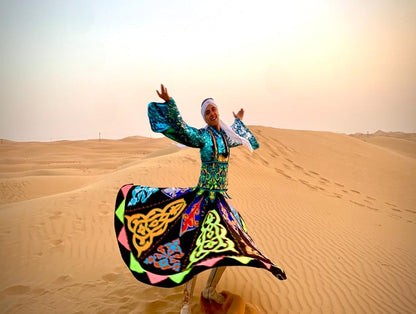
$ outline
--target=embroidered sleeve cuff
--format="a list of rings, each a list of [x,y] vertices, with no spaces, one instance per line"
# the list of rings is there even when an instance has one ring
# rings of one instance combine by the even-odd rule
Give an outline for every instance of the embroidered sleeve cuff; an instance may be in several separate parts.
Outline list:
[[[236,118],[234,122],[231,127],[234,131],[237,134],[242,137],[247,139],[250,143],[253,149],[255,149],[259,148],[259,145],[255,137],[252,133],[245,125],[240,119]]]

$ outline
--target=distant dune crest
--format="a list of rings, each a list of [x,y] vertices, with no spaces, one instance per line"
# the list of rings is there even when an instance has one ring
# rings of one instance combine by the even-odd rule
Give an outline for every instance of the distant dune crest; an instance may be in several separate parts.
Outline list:
[[[287,270],[288,280],[282,283],[265,271],[237,267],[226,269],[218,289],[229,291],[253,313],[356,313],[414,313],[416,308],[414,271],[416,256],[416,194],[414,190],[416,179],[416,148],[413,134],[380,131],[370,135],[362,134],[349,135],[326,132],[287,130],[255,126],[250,128],[260,142],[260,148],[251,154],[242,147],[232,149],[229,173],[229,193],[243,217],[253,238],[263,248],[263,253]],[[132,279],[118,254],[113,227],[113,213],[116,194],[121,184],[132,183],[154,186],[187,187],[196,186],[200,169],[199,151],[195,149],[179,149],[167,138],[156,139],[137,137],[131,137],[120,140],[103,140],[15,143],[4,140],[0,148],[0,235],[3,257],[0,261],[0,307],[6,313],[72,313],[76,312],[129,313],[178,313],[183,299],[182,288],[166,289],[147,286]],[[202,272],[195,291],[200,291],[208,275]],[[199,298],[195,295],[193,304],[199,304]]]

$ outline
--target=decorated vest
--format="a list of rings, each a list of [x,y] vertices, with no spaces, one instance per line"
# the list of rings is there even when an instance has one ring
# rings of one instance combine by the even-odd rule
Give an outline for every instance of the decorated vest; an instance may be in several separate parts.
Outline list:
[[[199,181],[197,187],[203,190],[217,192],[227,192],[228,171],[229,149],[227,141],[223,133],[220,133],[226,150],[225,153],[219,153],[217,140],[212,131],[208,127],[208,132],[210,133],[213,145],[214,157],[213,161],[203,161],[201,167],[201,171]]]

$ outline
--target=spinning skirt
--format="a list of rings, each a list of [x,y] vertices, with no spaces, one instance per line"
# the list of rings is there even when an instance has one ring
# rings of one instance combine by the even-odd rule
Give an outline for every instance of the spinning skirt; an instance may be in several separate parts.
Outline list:
[[[120,251],[123,259],[137,280],[147,284],[162,287],[173,287],[183,284],[199,273],[208,269],[223,266],[247,266],[261,268],[269,271],[280,280],[286,279],[285,272],[273,264],[259,249],[247,233],[245,223],[237,211],[229,204],[221,193],[216,193],[214,198],[210,198],[208,192],[194,188],[159,188],[129,185],[125,185],[120,190],[117,196],[115,210],[115,229]]]

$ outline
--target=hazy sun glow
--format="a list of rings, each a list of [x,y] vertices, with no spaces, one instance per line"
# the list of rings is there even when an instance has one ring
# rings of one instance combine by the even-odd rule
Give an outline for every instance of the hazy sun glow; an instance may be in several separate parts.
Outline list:
[[[372,132],[378,129],[416,132],[416,98],[415,93],[416,61],[416,2],[383,0],[355,1],[153,1],[38,1],[27,2],[4,1],[0,5],[1,76],[0,93],[0,138],[23,140],[38,140],[86,138],[96,137],[100,131],[103,137],[116,138],[132,135],[151,135],[146,114],[147,102],[158,100],[155,90],[163,82],[177,102],[186,121],[193,126],[203,126],[198,107],[205,97],[214,97],[221,105],[220,110],[224,120],[232,122],[232,111],[244,106],[246,123],[284,128],[323,130],[339,132]]]

